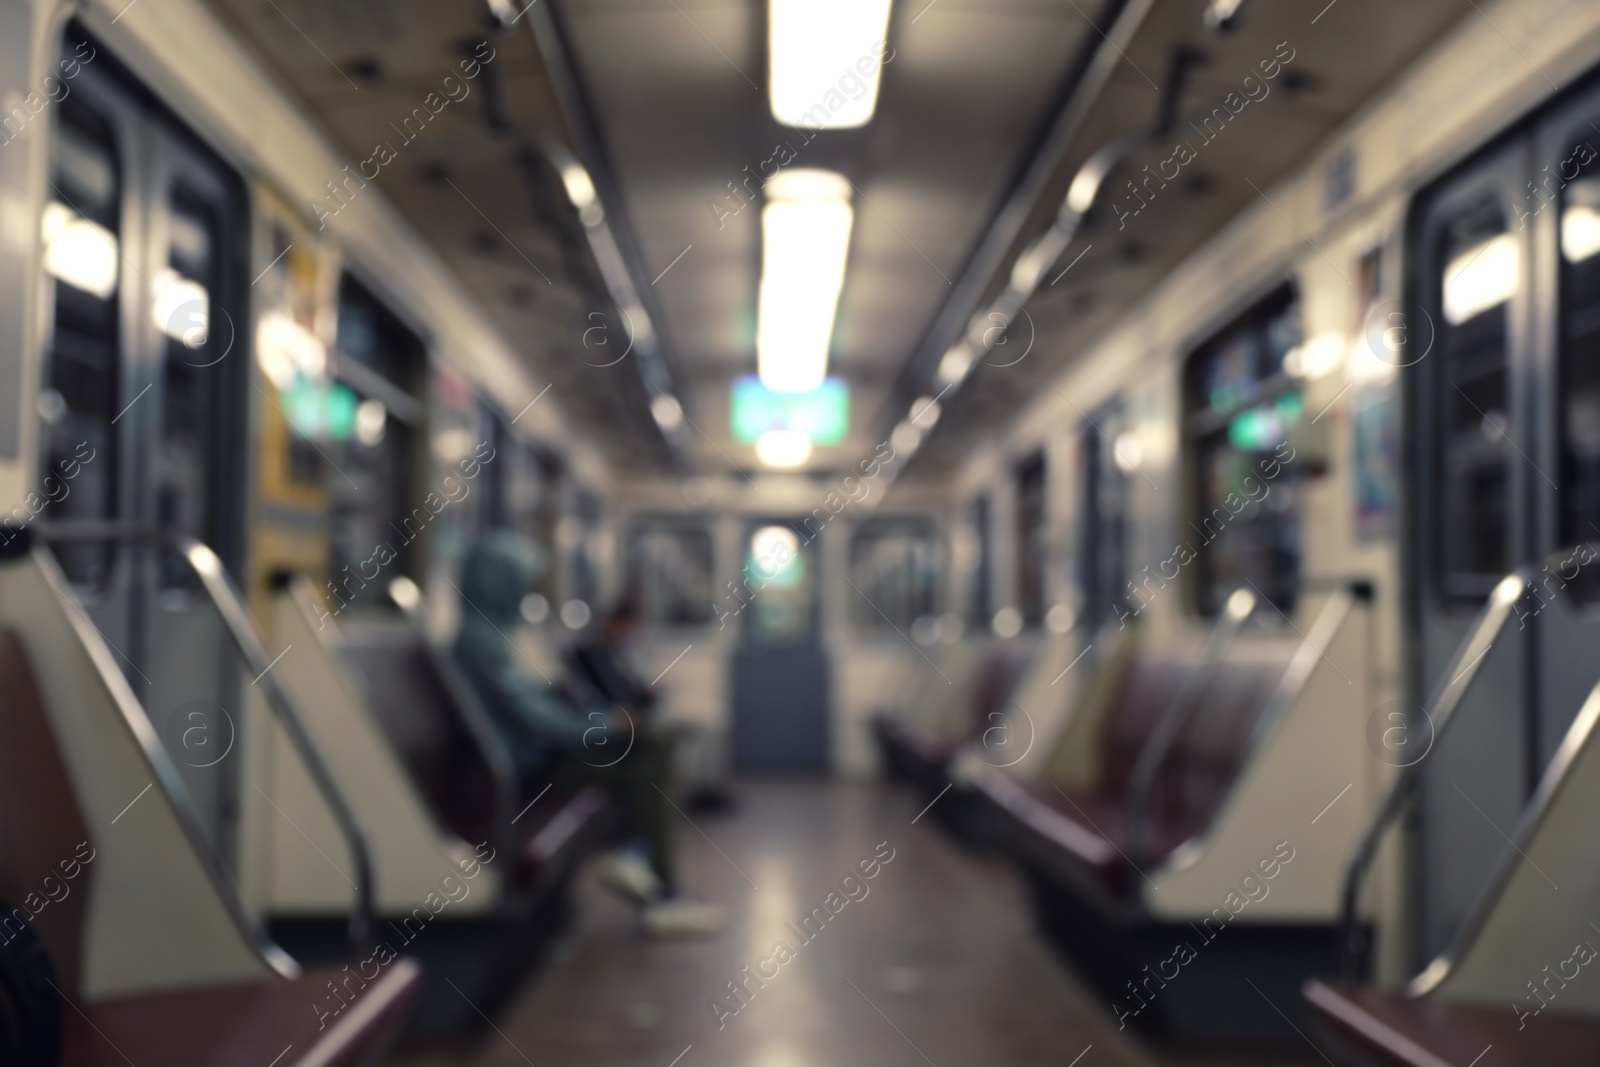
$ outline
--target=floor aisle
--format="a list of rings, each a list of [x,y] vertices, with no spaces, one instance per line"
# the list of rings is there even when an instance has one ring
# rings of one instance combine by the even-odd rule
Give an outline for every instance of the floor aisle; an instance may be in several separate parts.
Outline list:
[[[1005,865],[963,852],[919,809],[910,793],[877,787],[802,782],[741,784],[737,814],[683,823],[681,864],[688,891],[729,908],[730,928],[717,940],[652,944],[635,935],[633,910],[587,879],[579,887],[580,920],[558,957],[505,1019],[465,1061],[479,1067],[817,1067],[856,1064],[889,1067],[1128,1067],[1168,1063],[1135,1043],[1068,977],[1033,930],[1020,885]],[[745,966],[765,981],[745,983],[747,1004],[738,1011],[726,985],[743,979]],[[815,908],[830,914],[822,930],[798,929]],[[875,878],[844,882],[864,862],[876,861]],[[411,1067],[444,1062],[431,1058],[410,1058]],[[1228,1056],[1185,1064],[1243,1062]],[[781,940],[793,953],[773,952]]]

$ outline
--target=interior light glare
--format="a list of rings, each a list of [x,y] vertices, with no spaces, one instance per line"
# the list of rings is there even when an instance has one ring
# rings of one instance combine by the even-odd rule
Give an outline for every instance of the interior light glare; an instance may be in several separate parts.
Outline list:
[[[769,97],[772,114],[783,125],[806,129],[843,129],[863,126],[871,120],[876,107],[891,4],[890,0],[770,0],[768,11],[770,88]]]
[[[116,237],[106,228],[59,202],[53,201],[45,206],[41,221],[41,234],[44,244],[43,265],[46,272],[59,280],[105,301],[117,288],[119,251]]]
[[[776,469],[794,469],[800,467],[810,458],[813,447],[811,438],[803,432],[779,429],[766,432],[755,442],[755,450],[758,458],[765,466]]]
[[[1488,310],[1508,301],[1516,290],[1519,280],[1519,259],[1516,241],[1510,233],[1502,233],[1464,251],[1450,260],[1444,271],[1443,309],[1446,320],[1452,326],[1459,325]]]
[[[781,172],[766,184],[767,202],[763,211],[763,265],[759,293],[757,347],[759,378],[770,389],[781,392],[808,392],[818,388],[826,377],[827,359],[847,261],[853,217],[848,180],[835,173],[817,170],[793,170]]]

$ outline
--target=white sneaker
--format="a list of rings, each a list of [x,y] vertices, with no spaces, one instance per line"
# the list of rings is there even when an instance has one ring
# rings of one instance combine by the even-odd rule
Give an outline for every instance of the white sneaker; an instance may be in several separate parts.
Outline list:
[[[719,933],[724,925],[723,909],[719,905],[698,901],[674,898],[658,900],[645,906],[642,911],[642,922],[647,935],[656,938],[708,937]]]
[[[661,882],[649,863],[636,853],[628,851],[618,851],[607,856],[600,862],[599,879],[604,886],[638,903],[649,904],[663,892]]]

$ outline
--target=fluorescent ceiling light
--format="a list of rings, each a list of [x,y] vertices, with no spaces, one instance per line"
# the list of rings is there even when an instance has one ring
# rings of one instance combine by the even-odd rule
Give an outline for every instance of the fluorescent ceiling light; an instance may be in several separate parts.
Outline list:
[[[1516,290],[1519,278],[1519,258],[1515,239],[1508,233],[1503,233],[1468,249],[1450,260],[1444,272],[1443,309],[1446,320],[1452,326],[1461,324],[1481,313],[1508,301]]]
[[[767,203],[763,211],[763,264],[759,295],[757,348],[759,377],[764,386],[777,392],[810,392],[824,382],[837,305],[843,282],[853,219],[848,181],[836,173],[819,170],[785,170],[766,182]]]
[[[938,420],[942,410],[936,398],[929,396],[923,396],[918,398],[911,404],[909,418],[912,424],[925,431],[930,430]]]
[[[766,466],[777,469],[793,469],[802,466],[810,457],[812,450],[812,441],[804,432],[792,430],[772,430],[763,434],[755,443],[755,449],[758,459]]]
[[[59,280],[104,300],[109,298],[117,287],[119,254],[116,236],[103,226],[82,216],[63,203],[52,201],[45,206],[41,221],[41,234],[44,244],[43,266],[46,272]]]
[[[651,402],[651,413],[660,428],[664,431],[670,433],[678,429],[684,423],[684,416],[680,403],[670,394],[659,394]]]
[[[576,163],[569,163],[561,169],[561,177],[570,200],[575,208],[582,210],[596,201],[596,191],[591,178],[585,168]]]
[[[890,443],[896,454],[904,453],[909,454],[914,452],[921,444],[924,432],[910,421],[901,421],[893,430],[890,437]]]
[[[770,0],[768,11],[769,39],[770,101],[773,116],[786,126],[809,129],[840,129],[864,126],[873,117],[879,89],[881,59],[886,52],[890,0]]]
[[[946,385],[950,385],[960,382],[970,370],[974,361],[970,352],[964,344],[957,344],[943,356],[935,374],[939,382]]]

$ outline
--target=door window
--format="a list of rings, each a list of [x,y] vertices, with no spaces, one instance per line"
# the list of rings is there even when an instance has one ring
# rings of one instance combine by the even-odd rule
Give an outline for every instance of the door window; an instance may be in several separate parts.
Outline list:
[[[51,192],[41,219],[44,273],[53,291],[52,325],[38,410],[41,421],[41,484],[54,520],[110,520],[116,515],[117,467],[114,447],[121,381],[119,362],[119,300],[121,265],[121,174],[111,127],[78,99],[62,100],[51,160]],[[109,574],[114,549],[107,545],[61,546],[56,554],[67,577],[80,587],[101,587]]]
[[[1561,302],[1560,306],[1558,392],[1560,492],[1557,496],[1559,541],[1564,544],[1600,540],[1600,357],[1600,260],[1600,172],[1591,160],[1584,173],[1564,190],[1559,230]],[[1591,567],[1580,573],[1569,591],[1586,604],[1600,599],[1600,585]]]
[[[1435,554],[1440,593],[1447,599],[1481,600],[1511,566],[1510,461],[1514,454],[1509,435],[1509,305],[1519,283],[1519,245],[1507,229],[1505,212],[1497,198],[1487,198],[1464,207],[1445,220],[1438,234],[1432,282],[1438,334],[1438,355],[1433,377],[1439,425],[1435,448],[1437,506],[1433,508]]]
[[[1215,617],[1233,590],[1250,583],[1286,615],[1292,613],[1300,566],[1300,469],[1287,436],[1304,415],[1300,382],[1286,372],[1285,359],[1301,340],[1299,305],[1295,291],[1285,286],[1262,301],[1194,353],[1186,370],[1185,438],[1193,462],[1195,511],[1189,525],[1194,534],[1197,608],[1202,616]]]

